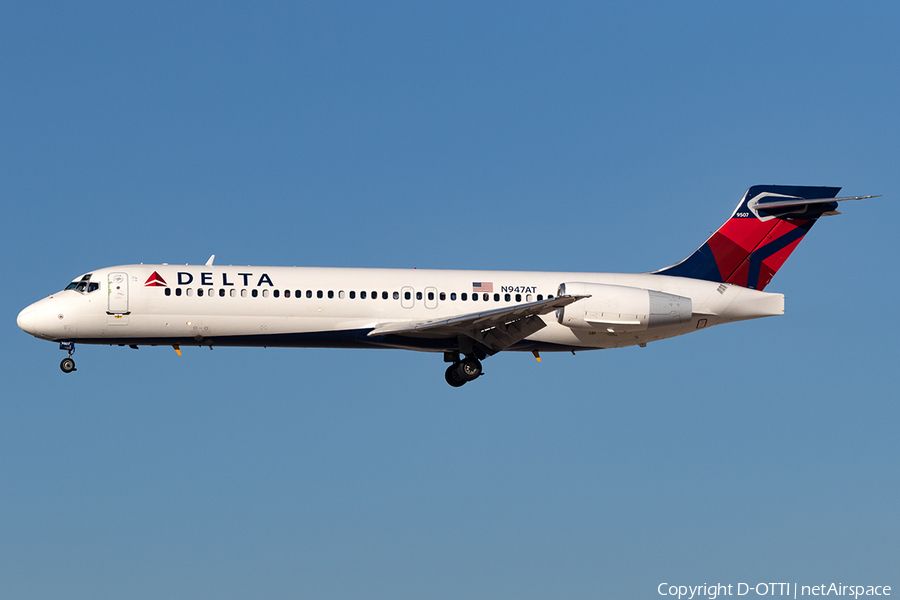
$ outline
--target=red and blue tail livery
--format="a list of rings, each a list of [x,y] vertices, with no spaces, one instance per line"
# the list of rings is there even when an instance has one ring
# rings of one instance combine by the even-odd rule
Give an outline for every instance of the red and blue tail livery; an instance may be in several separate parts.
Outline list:
[[[748,189],[732,215],[702,246],[681,262],[653,273],[733,284],[762,291],[818,219],[823,216],[839,214],[836,209],[840,201],[874,197],[868,196],[837,198],[840,187],[757,185]]]

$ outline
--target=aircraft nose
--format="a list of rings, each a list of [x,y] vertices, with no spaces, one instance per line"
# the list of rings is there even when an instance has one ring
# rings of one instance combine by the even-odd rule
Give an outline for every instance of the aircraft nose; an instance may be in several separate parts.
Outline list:
[[[18,327],[27,333],[34,335],[35,333],[35,309],[33,304],[24,309],[18,314],[17,321]]]

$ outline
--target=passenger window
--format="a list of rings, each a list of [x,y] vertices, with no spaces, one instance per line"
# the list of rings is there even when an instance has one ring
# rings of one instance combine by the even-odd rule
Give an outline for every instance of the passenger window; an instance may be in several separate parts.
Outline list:
[[[531,294],[527,294],[526,297],[526,302],[531,302],[533,301],[533,297]]]
[[[330,290],[329,290],[327,294],[327,295],[329,299],[333,299],[334,297],[334,291]]]
[[[259,293],[257,289],[253,289],[251,293],[252,297],[256,298],[257,296],[258,298],[258,293]]]
[[[367,295],[366,291],[361,291],[360,294],[360,298],[362,299],[366,299]]]
[[[460,297],[462,301],[467,301],[468,299],[467,293],[461,293],[461,295]]]
[[[505,294],[504,296],[504,300],[505,302],[509,302],[511,301],[511,297],[510,294]]]
[[[434,292],[428,292],[428,298],[426,298],[430,301],[433,301],[434,299]]]
[[[201,298],[204,294],[204,292],[203,288],[198,288],[197,292],[197,296]]]
[[[188,288],[185,290],[186,296],[188,296],[189,297],[193,295],[193,291],[192,288]]]
[[[416,299],[418,300],[422,300],[422,292],[420,291],[418,292],[416,292]]]
[[[350,291],[349,294],[350,299],[355,299],[356,295],[356,292],[354,291]]]
[[[388,293],[387,291],[383,291],[382,294],[382,298],[383,300],[387,300],[388,298]]]
[[[241,296],[242,298],[246,298],[248,295],[248,290],[245,288],[241,290]]]
[[[477,293],[473,293],[472,296],[472,301],[478,301],[479,299],[479,297]]]
[[[483,300],[485,301],[489,301],[489,294],[487,293],[483,293]]]
[[[312,298],[312,290],[307,290],[306,293],[306,298]]]
[[[454,292],[450,294],[450,297],[451,301],[456,301],[457,299],[457,294]]]
[[[377,299],[378,298],[378,294],[377,291],[373,291],[371,294],[371,298],[373,299]]]
[[[318,290],[316,294],[317,298],[321,299],[323,296],[324,295],[322,290]]]
[[[230,298],[231,297],[236,297],[237,295],[237,291],[233,288],[232,287],[229,291]]]
[[[289,290],[285,290],[284,293],[284,297],[286,298],[290,298],[291,296],[291,291]]]
[[[294,297],[299,299],[300,298],[302,297],[302,293],[301,290],[295,290],[294,295]]]
[[[221,297],[225,297],[225,290],[224,288],[220,288],[219,291],[219,296]]]
[[[521,302],[522,299],[521,294],[516,294],[515,299],[516,303]]]
[[[182,294],[182,289],[180,288],[176,288],[175,293],[176,296],[181,296]]]
[[[394,291],[392,295],[394,300],[399,300],[399,292],[395,291]]]
[[[446,293],[444,292],[440,292],[439,298],[441,301],[445,301],[446,299]]]
[[[410,300],[411,298],[411,292],[407,291],[405,292],[404,293],[404,297],[406,300]]]
[[[264,289],[262,292],[262,296],[266,299],[269,295],[269,291],[268,289]]]
[[[274,298],[278,298],[280,295],[280,291],[276,289],[274,290],[273,291],[273,296]]]
[[[172,289],[168,288],[169,287],[165,288],[165,292],[164,292],[166,296],[171,296],[172,291],[170,290]]]
[[[340,299],[344,299],[345,297],[345,292],[342,290],[341,289],[338,293],[338,298]]]
[[[548,295],[547,298],[549,300],[554,298],[555,297],[551,294],[552,295]]]

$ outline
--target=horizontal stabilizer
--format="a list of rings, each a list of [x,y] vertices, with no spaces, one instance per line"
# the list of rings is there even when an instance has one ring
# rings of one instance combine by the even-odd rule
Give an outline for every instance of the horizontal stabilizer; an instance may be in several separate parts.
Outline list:
[[[865,199],[879,197],[879,195],[874,195],[834,198],[809,198],[764,192],[755,196],[747,201],[747,207],[752,213],[763,221],[773,218],[796,218],[802,214],[807,217],[812,216],[807,214],[813,205],[832,204],[843,201]],[[817,211],[817,216],[841,214],[829,206],[827,211]]]

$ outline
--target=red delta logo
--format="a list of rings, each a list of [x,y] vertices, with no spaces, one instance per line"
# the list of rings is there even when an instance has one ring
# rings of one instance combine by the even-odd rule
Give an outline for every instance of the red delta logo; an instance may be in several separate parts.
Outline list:
[[[167,283],[165,281],[158,273],[159,272],[154,271],[144,284],[145,287],[167,287]]]

